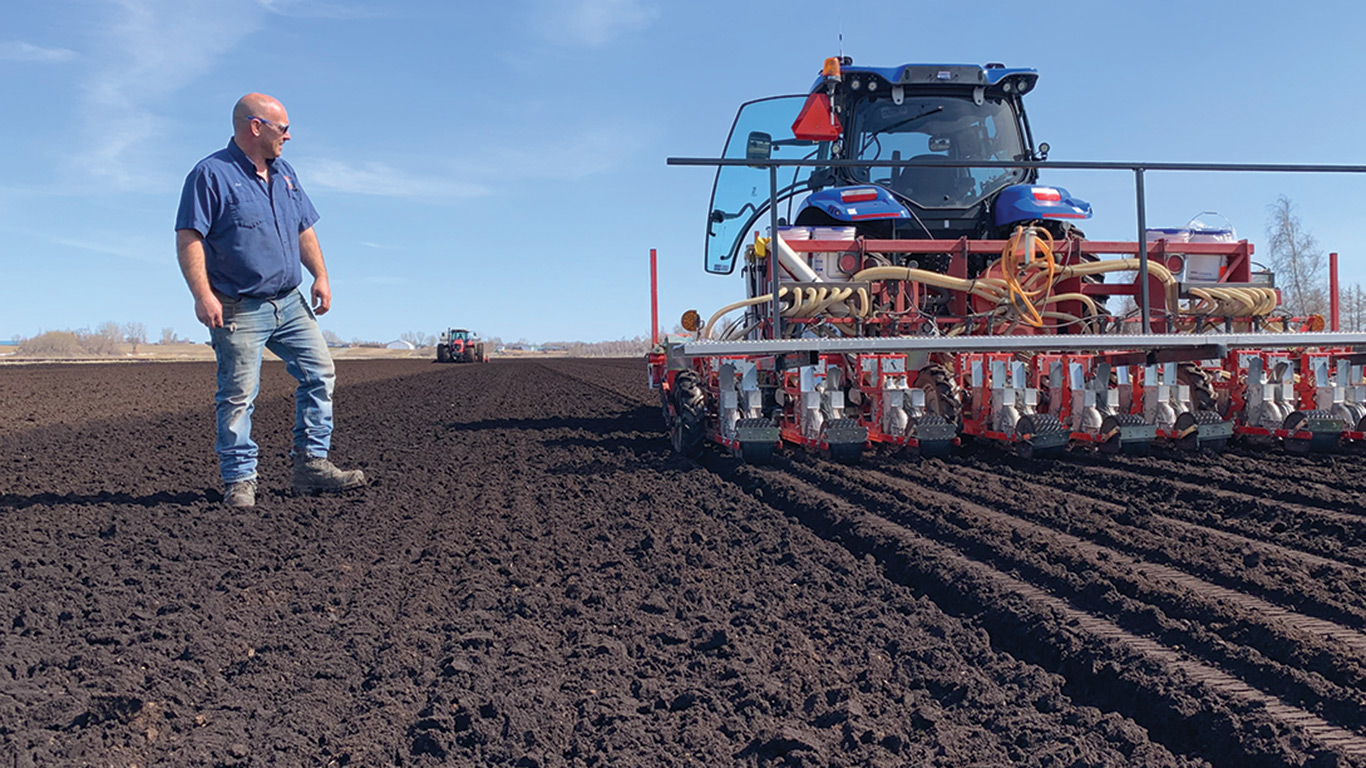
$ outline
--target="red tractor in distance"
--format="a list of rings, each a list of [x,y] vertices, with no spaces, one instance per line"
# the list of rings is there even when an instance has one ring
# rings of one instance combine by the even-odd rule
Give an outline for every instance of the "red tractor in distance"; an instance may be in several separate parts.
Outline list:
[[[452,328],[442,333],[438,340],[437,347],[437,362],[444,363],[479,362],[487,362],[484,342],[466,329],[458,329]]]

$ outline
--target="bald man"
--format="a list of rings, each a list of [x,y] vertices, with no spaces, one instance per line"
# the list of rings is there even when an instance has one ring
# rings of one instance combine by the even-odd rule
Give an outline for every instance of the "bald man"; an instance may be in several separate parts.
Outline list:
[[[319,217],[292,168],[280,155],[290,136],[290,121],[283,104],[268,95],[254,93],[241,97],[232,111],[233,136],[227,147],[198,162],[185,181],[175,225],[178,262],[194,299],[196,317],[209,328],[217,360],[216,445],[226,505],[240,509],[256,505],[258,446],[251,438],[251,415],[258,390],[263,349],[269,349],[285,362],[287,370],[298,380],[293,445],[293,492],[310,494],[343,491],[366,484],[361,470],[340,471],[329,460],[335,368],[315,318],[331,309],[331,291],[323,256],[313,226]],[[299,291],[303,266],[312,274],[311,305]]]

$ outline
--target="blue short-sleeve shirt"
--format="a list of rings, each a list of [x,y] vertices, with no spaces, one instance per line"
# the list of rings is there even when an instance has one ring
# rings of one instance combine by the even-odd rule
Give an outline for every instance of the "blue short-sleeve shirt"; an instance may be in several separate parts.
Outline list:
[[[204,238],[206,266],[211,288],[229,298],[273,296],[298,286],[302,280],[299,236],[320,218],[290,165],[280,157],[269,162],[269,183],[257,176],[254,164],[231,139],[226,147],[199,162],[189,174],[184,185],[175,224],[176,230],[193,229]]]

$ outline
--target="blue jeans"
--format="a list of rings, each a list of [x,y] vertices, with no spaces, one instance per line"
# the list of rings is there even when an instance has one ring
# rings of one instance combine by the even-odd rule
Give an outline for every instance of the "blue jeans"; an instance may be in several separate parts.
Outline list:
[[[259,387],[263,349],[269,349],[286,363],[286,370],[300,382],[295,394],[296,418],[293,433],[293,451],[296,456],[327,457],[332,429],[332,395],[336,370],[312,310],[298,289],[276,298],[222,299],[224,327],[210,330],[217,361],[217,391],[216,396],[217,438],[215,446],[225,484],[256,478],[258,446],[251,438],[251,417]]]

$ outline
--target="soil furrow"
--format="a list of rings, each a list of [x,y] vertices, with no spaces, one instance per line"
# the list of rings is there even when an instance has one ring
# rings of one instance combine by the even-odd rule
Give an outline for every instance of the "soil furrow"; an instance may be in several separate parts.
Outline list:
[[[1366,536],[1366,529],[1355,516],[1290,505],[1261,502],[1251,505],[1235,505],[1224,514],[1217,514],[1175,500],[1150,504],[1148,518],[1179,526],[1190,526],[1193,531],[1203,530],[1268,547],[1289,557],[1291,553],[1307,562],[1359,572],[1366,564],[1366,550],[1342,547],[1342,541]],[[985,461],[979,457],[968,455],[952,458],[956,467],[987,476],[1007,478],[1068,494],[1072,497],[1132,510],[1135,499],[1151,499],[1151,481],[1147,476],[1129,473],[1120,468],[1112,472],[1079,473],[1072,467],[1036,462],[1024,467],[1013,463]]]
[[[1278,542],[1278,535],[1262,530],[1255,531],[1258,535],[1248,535],[1237,530],[1229,530],[1221,519],[1215,526],[1172,515],[1170,508],[1159,506],[1160,512],[1148,510],[1134,521],[1144,527],[1163,526],[1178,531],[1183,538],[1205,538],[1222,543],[1225,551],[1238,551],[1256,547],[1280,557],[1298,561],[1312,568],[1329,568],[1356,576],[1366,561],[1326,557],[1311,551]],[[984,479],[999,480],[1006,476],[1031,486],[1033,493],[1068,499],[1080,507],[1091,506],[1118,514],[1133,510],[1133,496],[1125,497],[1119,494],[1100,496],[1089,486],[1085,492],[1060,489],[1056,482],[1040,478],[1039,474],[1020,471],[1000,464],[986,470],[970,463],[952,459],[955,472],[943,477],[947,480],[960,477],[964,473]],[[906,462],[887,462],[876,463],[881,468],[896,468],[903,473],[908,472]],[[1126,499],[1124,504],[1115,498]]]
[[[1097,521],[1078,521],[1086,505],[1086,498],[1074,498],[1075,505],[1068,505],[1063,515],[1047,514],[1052,508],[1041,506],[1033,510],[1018,506],[1020,499],[1012,500],[1010,517],[1059,531],[1060,541],[1089,549],[1099,559],[1118,562],[1126,560],[1116,552],[1138,552],[1142,556],[1126,559],[1129,566],[1146,568],[1153,574],[1216,599],[1222,599],[1310,634],[1334,639],[1351,649],[1358,658],[1366,660],[1366,634],[1362,630],[1362,615],[1356,611],[1346,614],[1348,625],[1321,619],[1293,608],[1272,603],[1254,594],[1252,590],[1267,594],[1267,584],[1245,579],[1239,584],[1243,591],[1227,588],[1201,578],[1185,569],[1200,563],[1184,557],[1165,557],[1168,553],[1181,549],[1179,545],[1186,536],[1173,537],[1160,531],[1151,531],[1159,538],[1135,547],[1136,527],[1107,517]],[[1342,564],[1228,534],[1214,533],[1216,548],[1229,556],[1247,560],[1246,547],[1251,544],[1271,551],[1279,549],[1281,556],[1303,561],[1299,566],[1305,570],[1323,566],[1348,567]],[[952,493],[955,498],[982,500],[972,487],[987,485],[993,478],[979,476],[976,481],[956,474],[909,478],[895,467],[882,467],[898,479],[909,479],[918,485]],[[1040,500],[1074,497],[1079,495],[1045,486],[1035,486],[1021,492]],[[1094,506],[1107,506],[1116,516],[1124,516],[1127,508],[1093,501]],[[1153,559],[1160,554],[1167,561],[1183,566],[1175,569]],[[1168,519],[1178,530],[1197,526]],[[951,478],[956,481],[941,483],[936,481]],[[969,468],[969,474],[982,474]]]
[[[1271,745],[1239,755],[1206,752],[1214,734],[1247,727],[1241,719],[1256,711],[1264,715],[1273,732],[1297,731],[1345,759],[1366,761],[1366,736],[1333,724],[1175,648],[1138,635],[951,546],[894,523],[879,513],[854,505],[790,474],[797,466],[780,461],[782,473],[718,470],[748,489],[782,500],[784,509],[795,514],[824,535],[858,553],[875,552],[893,573],[901,571],[905,582],[925,591],[948,612],[962,615],[964,607],[976,613],[1005,649],[1034,658],[1061,659],[1075,654],[1077,642],[1096,655],[1088,664],[1071,667],[1065,673],[1077,694],[1098,685],[1091,675],[1107,676],[1106,686],[1123,679],[1141,697],[1129,713],[1156,733],[1171,732],[1162,721],[1172,718],[1192,718],[1211,730],[1192,742],[1178,735],[1170,747],[1203,755],[1217,765],[1278,765],[1282,759]],[[1207,689],[1226,704],[1194,715],[1175,703],[1191,690],[1185,686]],[[1067,632],[1031,633],[1039,624],[1068,626]],[[1157,681],[1133,670],[1164,669]],[[1151,706],[1158,702],[1173,708],[1162,711]]]
[[[1010,508],[1014,514],[1154,562],[1165,563],[1218,584],[1271,599],[1295,611],[1343,623],[1358,630],[1366,626],[1366,585],[1360,567],[1164,516],[1160,505],[1115,504],[1018,474],[1005,478],[999,470],[985,470],[953,462],[955,472],[925,471],[904,462],[870,460],[869,464],[912,482],[995,506]],[[1323,589],[1324,582],[1332,582],[1333,590]]]
[[[1315,709],[1352,728],[1366,725],[1359,703],[1366,680],[1359,657],[1350,651],[1284,624],[1267,621],[1257,610],[1262,602],[1250,598],[1230,605],[1197,589],[1188,589],[1153,574],[1161,567],[1130,559],[1071,536],[1057,533],[960,498],[889,478],[883,483],[865,471],[827,466],[793,466],[793,473],[839,495],[859,500],[867,508],[946,542],[968,554],[1011,571],[1090,610],[1102,613],[1134,630],[1198,651],[1233,674],[1274,688],[1293,701]],[[1352,631],[1332,624],[1344,635]]]
[[[1223,493],[1238,496],[1247,501],[1271,500],[1333,513],[1356,510],[1350,517],[1360,524],[1366,511],[1366,490],[1361,490],[1359,481],[1338,486],[1338,473],[1299,457],[1274,457],[1263,454],[1254,459],[1230,460],[1207,454],[1191,455],[1169,458],[1099,457],[1082,452],[1067,455],[1066,462],[1112,472],[1117,465],[1129,472],[1148,476],[1154,481],[1189,492],[1204,492],[1213,481]],[[1294,463],[1295,472],[1286,472],[1283,463]],[[1329,461],[1345,461],[1355,457],[1331,457]]]

